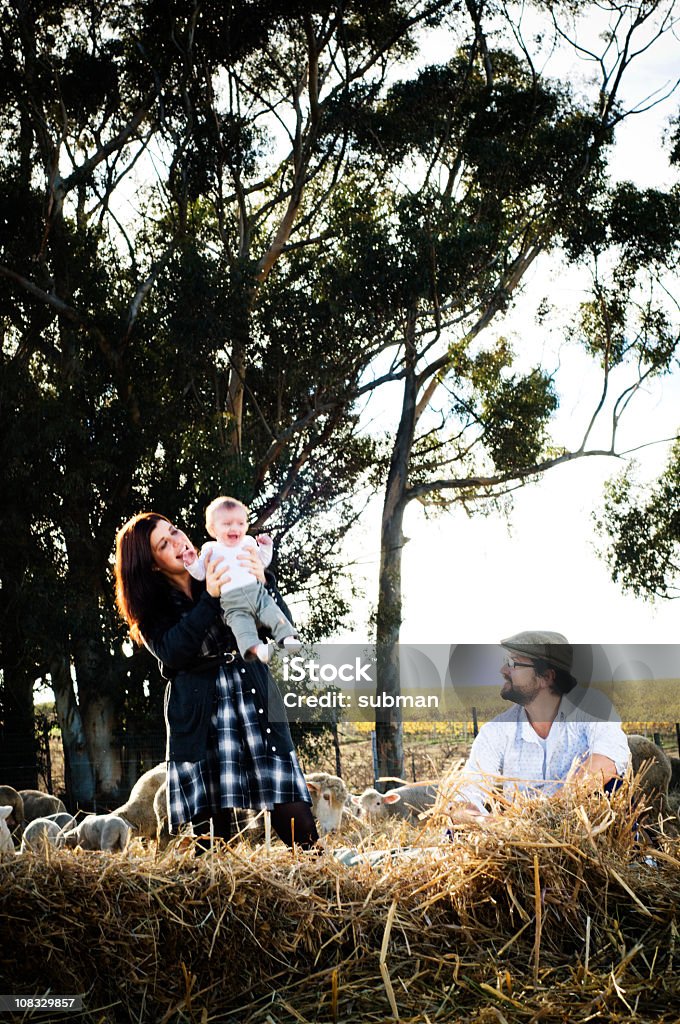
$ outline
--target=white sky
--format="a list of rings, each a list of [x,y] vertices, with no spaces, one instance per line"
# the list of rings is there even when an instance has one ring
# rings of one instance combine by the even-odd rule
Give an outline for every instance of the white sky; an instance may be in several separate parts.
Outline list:
[[[496,643],[501,637],[523,629],[556,629],[575,643],[674,643],[678,638],[678,601],[651,603],[623,595],[596,554],[592,512],[601,502],[604,481],[623,467],[617,460],[593,458],[551,470],[540,483],[516,492],[509,523],[496,516],[468,518],[462,508],[427,520],[421,506],[413,501],[407,510],[404,531],[409,540],[404,549],[402,574],[404,601],[401,641],[408,643]],[[553,437],[567,445],[580,438],[592,397],[598,388],[597,371],[581,353],[540,332],[522,310],[546,295],[564,311],[580,301],[578,278],[563,279],[545,262],[534,267],[525,284],[515,317],[505,324],[501,332],[515,338],[517,349],[530,346],[535,362],[543,356],[551,369],[559,356],[558,389],[562,400]],[[677,95],[651,111],[632,117],[619,132],[612,167],[613,177],[644,186],[668,186],[675,178],[661,147],[661,135],[678,108]],[[622,441],[631,446],[674,435],[680,427],[680,380],[677,374],[642,393],[630,411]],[[367,640],[367,618],[377,599],[381,497],[377,497],[354,534],[348,549],[360,563],[353,572],[364,584],[367,600],[355,608],[355,627],[337,639]],[[680,60],[680,42],[671,34],[641,59],[624,92],[625,102],[634,107],[657,89],[665,89],[676,79]],[[652,478],[664,465],[670,445],[657,445],[637,454],[642,478]],[[575,83],[591,73],[590,65],[572,61],[567,69]],[[445,59],[437,39],[431,51],[431,60]],[[555,72],[567,70],[562,57],[550,66]],[[388,403],[378,417],[391,417]],[[399,396],[395,395],[392,416],[396,415]],[[592,21],[581,38],[594,32]]]

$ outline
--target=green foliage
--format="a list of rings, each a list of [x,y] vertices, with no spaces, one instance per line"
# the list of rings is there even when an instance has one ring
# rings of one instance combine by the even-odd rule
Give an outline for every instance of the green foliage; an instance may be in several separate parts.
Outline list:
[[[625,260],[632,270],[637,270],[641,267],[656,264],[666,267],[677,262],[680,227],[680,192],[676,187],[667,193],[656,189],[638,189],[632,183],[624,182],[614,188],[610,197],[608,214],[609,236],[611,244],[622,247]]]
[[[613,578],[624,590],[648,599],[677,597],[680,592],[680,443],[676,442],[672,448],[667,467],[655,484],[644,488],[637,484],[630,468],[607,484],[603,511],[596,516],[596,526],[607,545],[603,553]]]
[[[558,404],[551,378],[537,368],[524,378],[514,374],[505,377],[499,373],[490,380],[485,372],[481,419],[485,432],[485,442],[497,470],[514,473],[523,468],[530,468],[538,462],[544,450],[547,436],[547,425]]]

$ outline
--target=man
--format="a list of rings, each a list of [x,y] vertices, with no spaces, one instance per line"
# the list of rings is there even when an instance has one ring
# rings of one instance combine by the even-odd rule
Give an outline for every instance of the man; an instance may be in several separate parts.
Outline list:
[[[548,796],[560,789],[566,779],[587,779],[592,788],[605,788],[626,770],[630,756],[626,737],[610,706],[608,719],[588,713],[568,696],[578,684],[571,674],[573,650],[563,635],[553,632],[536,631],[519,633],[500,642],[508,654],[500,671],[504,680],[500,696],[514,705],[482,727],[472,746],[469,758],[451,796],[451,817],[455,824],[490,814],[486,806],[501,784],[504,797],[511,800],[518,791]]]

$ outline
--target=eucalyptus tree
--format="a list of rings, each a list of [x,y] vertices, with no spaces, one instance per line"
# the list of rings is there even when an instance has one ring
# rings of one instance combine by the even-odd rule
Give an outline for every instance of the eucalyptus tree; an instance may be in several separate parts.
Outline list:
[[[344,238],[344,252],[357,277],[376,286],[375,307],[385,311],[384,336],[392,341],[393,362],[383,379],[402,380],[402,400],[396,431],[390,436],[381,530],[381,558],[377,615],[379,692],[395,695],[400,691],[398,643],[402,612],[403,516],[413,499],[440,508],[457,500],[470,510],[506,494],[561,463],[593,455],[617,455],[617,426],[632,397],[651,376],[668,371],[677,355],[677,318],[658,284],[661,270],[673,265],[678,243],[677,191],[638,190],[631,183],[615,186],[608,181],[607,162],[617,126],[632,113],[641,114],[660,97],[627,110],[619,97],[634,60],[674,26],[673,4],[599,5],[611,16],[598,53],[589,52],[599,77],[591,96],[578,95],[569,82],[540,75],[510,9],[470,2],[468,40],[446,64],[423,69],[410,80],[393,84],[370,111],[352,109],[352,95],[338,115],[351,122],[357,151],[381,171],[383,190],[358,200],[349,217],[362,224],[371,203],[370,223],[386,225],[379,239],[365,246],[366,229]],[[539,365],[520,371],[509,341],[490,332],[494,320],[518,300],[527,271],[543,253],[568,264],[588,265],[592,274],[592,295],[577,312],[571,334],[585,345],[601,378],[603,391],[575,449],[557,449],[550,443],[549,424],[559,400],[552,371]],[[403,775],[400,711],[389,709],[377,715],[379,773],[388,776]],[[572,10],[588,13],[588,5],[550,5],[554,31],[566,46],[577,45],[559,20]],[[612,413],[606,444],[592,445],[596,421]],[[611,395],[613,371],[628,367],[631,375],[615,400]]]

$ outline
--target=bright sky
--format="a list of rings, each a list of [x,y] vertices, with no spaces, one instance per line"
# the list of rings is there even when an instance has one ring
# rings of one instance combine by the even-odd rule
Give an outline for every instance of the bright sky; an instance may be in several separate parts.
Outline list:
[[[462,508],[428,520],[420,504],[412,502],[406,514],[403,568],[404,615],[401,638],[406,643],[490,643],[522,629],[552,629],[564,633],[573,644],[674,643],[678,638],[678,603],[671,601],[654,604],[623,595],[596,554],[592,512],[601,503],[603,482],[623,467],[616,459],[589,459],[550,471],[540,483],[516,492],[509,523],[496,516],[468,518]],[[548,367],[561,366],[557,378],[561,401],[554,438],[569,446],[580,440],[598,384],[597,371],[580,352],[534,327],[525,310],[546,295],[557,308],[567,310],[580,300],[580,280],[560,277],[547,262],[535,266],[527,279],[518,313],[497,330],[514,339],[516,349],[531,351],[530,363],[542,358]],[[614,177],[646,186],[667,186],[675,179],[661,148],[661,135],[678,108],[677,94],[651,111],[631,118],[619,134],[612,170]],[[680,429],[680,375],[660,382],[638,397],[621,438],[623,448],[672,436]],[[381,498],[376,498],[350,541],[354,559],[360,553],[355,575],[363,580],[367,601],[356,608],[355,627],[341,638],[366,640],[366,620],[377,599]],[[680,60],[680,42],[672,33],[644,57],[630,76],[624,98],[631,107],[675,81]],[[663,466],[670,446],[656,445],[637,454],[642,478],[652,478]],[[575,83],[592,73],[589,65],[571,60],[568,70]],[[593,23],[583,29],[582,39],[593,34]],[[391,415],[388,404],[378,419]],[[434,47],[431,60],[443,59]]]

